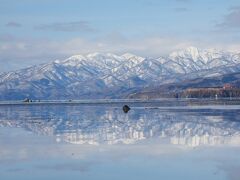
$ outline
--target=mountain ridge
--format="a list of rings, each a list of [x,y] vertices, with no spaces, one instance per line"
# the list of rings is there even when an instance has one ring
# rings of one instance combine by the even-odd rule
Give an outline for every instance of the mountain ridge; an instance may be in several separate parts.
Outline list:
[[[15,71],[0,74],[0,100],[15,100],[27,98],[38,99],[65,99],[72,98],[76,99],[93,98],[117,98],[125,96],[126,93],[130,93],[142,88],[156,84],[163,84],[170,81],[177,82],[187,79],[214,75],[213,71],[219,75],[229,73],[240,72],[240,53],[236,53],[214,50],[201,50],[197,48],[191,47],[189,48],[171,53],[167,56],[162,56],[155,58],[143,57],[128,53],[122,55],[118,55],[111,53],[93,53],[85,55],[75,55],[63,60],[56,60],[50,63],[42,64]]]

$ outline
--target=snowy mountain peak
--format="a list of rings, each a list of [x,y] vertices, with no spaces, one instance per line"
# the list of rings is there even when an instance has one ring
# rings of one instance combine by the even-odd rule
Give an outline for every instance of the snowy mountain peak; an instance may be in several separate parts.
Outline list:
[[[140,56],[135,55],[130,53],[126,53],[121,56],[122,57],[135,63],[139,63],[143,61],[145,58],[144,58]]]
[[[193,47],[171,53],[168,57],[152,58],[146,58],[128,53],[122,55],[118,55],[109,53],[95,53],[84,55],[75,55],[61,61],[57,60],[52,63],[42,64],[13,72],[0,74],[0,99],[23,99],[27,97],[43,99],[54,99],[59,98],[63,99],[70,98],[91,98],[120,97],[122,91],[125,93],[132,89],[133,90],[153,84],[157,84],[166,83],[170,81],[176,81],[181,78],[197,78],[198,76],[205,77],[210,74],[219,74],[239,72],[240,66],[240,56],[238,53],[234,54],[222,51],[212,50],[203,50]],[[198,73],[195,75],[192,73]]]
[[[193,46],[190,46],[186,48],[185,51],[192,53],[198,52],[200,50],[198,48]]]
[[[121,56],[127,59],[128,59],[135,57],[139,57],[137,55],[130,53],[126,53],[122,55]]]
[[[90,59],[105,59],[103,58],[107,59],[106,58],[110,59],[111,58],[115,59],[119,58],[119,56],[115,54],[111,53],[101,53],[97,52],[95,53],[91,53],[85,56]]]
[[[91,53],[86,55],[86,57],[91,58],[97,58],[102,57],[100,58],[107,56],[107,54],[106,53],[94,52],[96,53]]]
[[[90,63],[96,62],[97,63],[105,63],[109,64],[110,63],[114,64],[120,62],[124,62],[127,60],[132,63],[137,64],[144,60],[145,58],[129,53],[124,54],[120,56],[112,53],[104,53],[94,52],[96,53],[91,53],[84,56],[82,55],[75,55],[63,61],[64,63],[64,65],[75,66],[81,62],[83,60]],[[57,62],[59,62],[58,60]]]
[[[80,59],[85,59],[85,56],[81,55],[74,55],[70,57],[66,60],[75,59],[77,59],[82,60]]]
[[[72,56],[63,61],[62,64],[68,66],[75,66],[81,62],[83,60],[87,58],[82,55],[75,55],[73,56]]]
[[[224,65],[224,61],[222,60],[230,59],[233,54],[229,52],[226,52],[215,49],[199,49],[195,47],[189,47],[183,50],[173,52],[169,55],[169,59],[171,59],[179,63],[179,62],[183,62],[186,64],[198,63],[197,64],[198,66],[202,64],[202,65],[206,65],[212,62],[212,61],[216,61],[215,63],[219,65],[221,64]]]
[[[182,58],[192,58],[193,60],[197,60],[199,57],[200,50],[198,48],[194,47],[189,47],[183,50],[173,52],[168,56],[173,59]]]
[[[190,55],[193,59],[197,59],[199,57],[199,53],[200,53],[198,48],[194,47],[188,47],[185,51],[185,53]]]

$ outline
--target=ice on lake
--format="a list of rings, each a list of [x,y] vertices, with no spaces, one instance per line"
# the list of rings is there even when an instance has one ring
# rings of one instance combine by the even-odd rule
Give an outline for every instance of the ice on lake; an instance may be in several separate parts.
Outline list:
[[[86,180],[99,179],[107,180],[114,179],[165,179],[170,180],[174,179],[193,180],[203,179],[218,180],[238,180],[240,176],[240,158],[239,154],[240,146],[240,107],[238,102],[225,101],[208,103],[160,101],[158,102],[129,102],[131,109],[127,114],[122,111],[122,105],[128,102],[98,103],[75,103],[51,104],[47,103],[33,104],[1,104],[0,109],[0,179],[82,179]]]

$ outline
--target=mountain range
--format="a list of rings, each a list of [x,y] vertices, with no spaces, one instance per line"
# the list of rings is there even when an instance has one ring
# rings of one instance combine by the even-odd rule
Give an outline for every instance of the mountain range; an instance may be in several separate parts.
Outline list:
[[[119,55],[108,53],[95,53],[84,55],[78,55],[72,56],[64,60],[56,60],[50,63],[37,65],[16,71],[0,73],[0,100],[20,100],[25,98],[38,99],[74,99],[117,98],[125,98],[134,93],[141,91],[145,88],[159,86],[171,83],[178,83],[199,78],[205,79],[240,72],[240,53],[236,53],[211,49],[202,50],[195,47],[190,47],[183,50],[173,52],[166,56],[162,56],[157,58],[147,57],[143,57],[127,53],[128,54]]]

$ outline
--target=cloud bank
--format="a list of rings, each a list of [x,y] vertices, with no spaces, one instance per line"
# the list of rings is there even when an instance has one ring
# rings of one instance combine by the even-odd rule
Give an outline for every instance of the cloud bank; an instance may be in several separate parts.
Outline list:
[[[36,30],[43,30],[52,31],[69,32],[79,32],[77,31],[90,32],[95,31],[95,29],[90,26],[89,22],[85,21],[78,21],[74,22],[61,22],[48,24],[44,24],[36,26],[35,27]]]
[[[0,66],[0,71],[5,71],[17,69],[36,64],[44,63],[58,59],[63,59],[76,54],[84,54],[96,52],[101,52],[105,53],[109,52],[118,54],[122,54],[127,52],[136,54],[141,56],[154,57],[164,56],[173,51],[189,47],[190,46],[195,46],[201,48],[213,48],[234,51],[238,51],[240,47],[238,40],[229,42],[213,39],[211,40],[202,38],[196,39],[187,38],[189,39],[170,37],[150,36],[142,38],[128,38],[120,34],[111,34],[107,36],[90,40],[82,37],[78,37],[67,40],[38,39],[22,39],[11,36],[10,35],[0,36],[0,53],[1,57]]]

